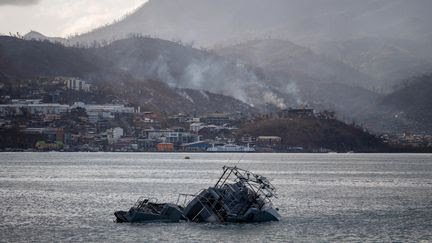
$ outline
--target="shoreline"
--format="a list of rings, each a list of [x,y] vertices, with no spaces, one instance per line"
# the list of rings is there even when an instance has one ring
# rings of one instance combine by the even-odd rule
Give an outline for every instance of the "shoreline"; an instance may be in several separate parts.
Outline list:
[[[0,151],[0,154],[5,153],[41,153],[39,154],[47,153],[90,153],[94,154],[101,153],[123,153],[127,154],[127,153],[131,154],[135,153],[137,154],[141,153],[150,154],[326,154],[330,155],[339,154],[399,154],[432,154],[432,151],[421,151],[399,152],[394,151],[392,152],[387,151],[371,152],[210,152],[200,151],[196,152],[188,151],[159,152],[151,151]]]

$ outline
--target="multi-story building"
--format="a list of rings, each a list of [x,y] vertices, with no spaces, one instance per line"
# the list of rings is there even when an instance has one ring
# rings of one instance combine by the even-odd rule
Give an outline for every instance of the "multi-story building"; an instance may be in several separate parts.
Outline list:
[[[88,116],[90,122],[95,124],[101,120],[108,119],[113,119],[115,116],[115,114],[132,114],[136,111],[134,107],[126,107],[123,105],[105,104],[107,105],[88,105],[81,102],[77,102],[70,108],[81,108],[85,109]]]
[[[135,108],[133,107],[126,107],[123,105],[110,104],[100,105],[90,105],[80,102],[75,102],[72,108],[83,108],[88,112],[101,112],[120,113],[135,113]]]
[[[246,134],[241,137],[241,142],[247,144],[252,144],[256,142],[256,138],[248,134]]]
[[[80,91],[90,92],[92,86],[85,81],[81,80],[77,78],[69,78],[65,81],[66,83],[66,87],[71,90]]]
[[[192,142],[197,140],[197,136],[191,134],[187,132],[183,132],[175,131],[168,129],[162,129],[158,130],[152,129],[147,129],[149,130],[144,130],[143,135],[148,139],[159,141],[166,143],[173,143],[177,144],[186,143]]]
[[[68,112],[70,109],[69,105],[53,104],[38,103],[26,104],[17,103],[15,104],[4,104],[0,105],[0,116],[21,115],[26,112],[30,113],[31,114],[59,114]]]
[[[174,115],[169,117],[169,119],[179,123],[184,123],[188,122],[192,120],[192,118],[185,114],[181,113],[180,113],[176,115]]]
[[[261,146],[276,146],[281,144],[282,140],[282,138],[277,136],[260,136],[256,139],[256,143]]]
[[[107,139],[109,144],[115,144],[124,134],[124,132],[122,128],[118,127],[114,128],[112,128],[107,130]]]
[[[228,123],[232,120],[231,119],[227,114],[223,113],[212,113],[214,114],[210,114],[199,119],[203,122],[207,124],[219,125],[223,125]]]
[[[297,109],[291,108],[283,110],[282,110],[278,112],[278,116],[281,118],[310,118],[315,117],[315,113],[314,109],[306,108],[299,108]]]
[[[198,122],[199,123],[192,123],[190,126],[190,131],[196,133],[198,133],[201,129],[205,127],[206,126],[202,123]]]

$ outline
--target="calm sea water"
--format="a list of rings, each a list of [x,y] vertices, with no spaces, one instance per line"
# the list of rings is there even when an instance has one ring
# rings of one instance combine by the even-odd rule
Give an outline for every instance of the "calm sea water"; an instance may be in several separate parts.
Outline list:
[[[112,153],[0,153],[0,242],[37,241],[147,242],[152,241],[189,242],[223,242],[352,241],[432,241],[432,155],[355,154],[248,154],[243,156],[239,154],[168,154]],[[127,210],[141,196],[156,197],[163,201],[176,201],[178,193],[195,193],[200,189],[213,185],[221,172],[222,165],[235,165],[241,159],[239,166],[270,177],[278,190],[279,198],[274,201],[283,216],[283,221],[263,224],[201,224],[189,223],[167,224],[162,223],[142,224],[118,224],[113,222],[115,210]],[[191,160],[185,160],[184,156],[190,156]]]

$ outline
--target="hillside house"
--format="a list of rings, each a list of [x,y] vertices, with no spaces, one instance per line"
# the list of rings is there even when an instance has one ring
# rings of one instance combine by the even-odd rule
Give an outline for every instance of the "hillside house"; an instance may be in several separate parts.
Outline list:
[[[226,113],[212,113],[214,114],[210,114],[199,119],[204,123],[206,124],[217,125],[223,125],[228,123],[232,120],[231,119]]]
[[[296,109],[292,108],[288,108],[290,109],[285,109],[280,111],[277,113],[280,118],[310,118],[315,117],[315,114],[314,109],[306,108],[300,108]]]
[[[281,145],[282,141],[282,138],[277,136],[258,136],[256,140],[256,144],[260,146],[276,146]]]

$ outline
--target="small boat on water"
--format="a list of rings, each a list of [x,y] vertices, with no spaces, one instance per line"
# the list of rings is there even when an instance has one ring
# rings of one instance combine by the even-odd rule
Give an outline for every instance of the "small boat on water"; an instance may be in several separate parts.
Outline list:
[[[187,221],[200,223],[204,222],[217,223],[231,222],[238,223],[251,223],[258,222],[279,221],[281,217],[278,212],[278,209],[273,207],[271,198],[276,196],[275,187],[271,184],[267,178],[236,167],[223,167],[223,173],[214,186],[204,189],[197,194],[180,194],[176,204],[164,203],[158,204],[155,200],[145,199],[141,199],[128,211],[118,211],[114,213],[118,223],[128,222],[132,223],[137,222],[172,222]]]

